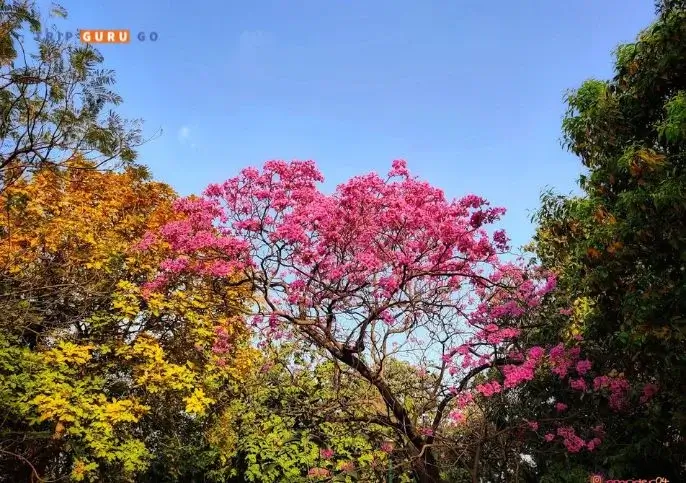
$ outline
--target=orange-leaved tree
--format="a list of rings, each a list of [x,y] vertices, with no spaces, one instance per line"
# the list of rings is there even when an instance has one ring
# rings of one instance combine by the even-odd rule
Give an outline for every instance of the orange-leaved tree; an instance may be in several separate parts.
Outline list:
[[[143,168],[129,167],[120,172],[102,172],[81,158],[70,159],[66,170],[45,168],[4,191],[0,219],[0,405],[4,416],[0,421],[0,473],[13,482],[67,477],[77,480],[109,480],[113,474],[128,480],[145,471],[157,459],[174,460],[172,441],[179,440],[178,433],[193,430],[202,434],[205,415],[227,400],[251,369],[257,355],[249,344],[249,333],[242,319],[244,293],[238,288],[197,277],[180,278],[165,291],[147,297],[140,288],[153,277],[167,249],[162,243],[146,251],[136,249],[147,231],[173,221],[175,193],[165,184],[151,181]],[[170,466],[164,471],[181,473],[189,470]]]

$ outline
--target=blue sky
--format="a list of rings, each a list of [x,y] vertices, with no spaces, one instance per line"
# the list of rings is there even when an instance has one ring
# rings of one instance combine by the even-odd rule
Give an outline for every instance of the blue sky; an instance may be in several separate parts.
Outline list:
[[[652,0],[624,0],[420,1],[318,0],[244,1],[100,0],[96,2],[64,0],[70,18],[58,22],[59,29],[96,28],[129,28],[135,38],[130,45],[101,46],[108,67],[117,71],[118,91],[126,101],[119,111],[127,117],[144,118],[146,135],[163,132],[140,150],[140,161],[151,167],[154,175],[184,194],[201,191],[206,184],[226,179],[246,165],[258,165],[269,159],[314,159],[326,178],[326,190],[352,176],[371,171],[386,173],[393,159],[406,158],[413,173],[444,189],[449,198],[474,192],[509,210],[502,224],[517,246],[527,242],[533,231],[528,214],[537,207],[540,191],[548,185],[564,192],[574,191],[580,164],[560,147],[560,122],[564,112],[563,93],[589,77],[607,78],[612,72],[611,52],[619,43],[629,41],[654,18]],[[157,42],[135,40],[138,32],[157,33]]]

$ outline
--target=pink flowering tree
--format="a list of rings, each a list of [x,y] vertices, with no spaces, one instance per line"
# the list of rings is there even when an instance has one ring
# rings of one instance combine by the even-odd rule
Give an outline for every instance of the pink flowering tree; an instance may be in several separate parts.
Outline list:
[[[312,162],[270,161],[261,170],[249,168],[222,184],[211,184],[201,196],[180,200],[175,208],[186,216],[149,235],[141,248],[156,243],[167,243],[175,255],[161,265],[159,276],[146,287],[152,291],[187,271],[210,277],[230,277],[253,292],[252,323],[263,342],[293,336],[308,341],[342,367],[348,376],[359,378],[373,387],[382,403],[373,414],[364,414],[364,420],[392,428],[413,457],[415,472],[420,481],[440,481],[435,450],[447,420],[459,424],[464,418],[463,413],[474,397],[488,397],[530,381],[546,356],[544,349],[522,347],[519,341],[528,310],[539,305],[543,297],[554,288],[554,280],[532,267],[507,257],[508,239],[502,230],[487,230],[505,211],[491,206],[474,194],[448,201],[441,190],[410,176],[403,161],[395,161],[387,177],[371,174],[356,177],[337,187],[333,194],[325,194],[317,187],[324,179]],[[413,403],[406,389],[389,381],[389,363],[400,360],[416,368],[427,396],[420,406]],[[495,371],[497,376],[475,383],[477,376]],[[354,414],[340,413],[341,420],[360,418]]]

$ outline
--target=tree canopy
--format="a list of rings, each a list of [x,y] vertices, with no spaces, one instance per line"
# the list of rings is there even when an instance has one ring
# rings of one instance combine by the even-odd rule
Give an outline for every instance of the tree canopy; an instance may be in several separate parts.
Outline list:
[[[133,162],[136,157],[136,148],[142,142],[140,122],[126,120],[110,109],[122,103],[122,99],[113,89],[115,79],[113,71],[102,67],[103,56],[89,44],[76,43],[54,37],[34,37],[42,28],[39,13],[33,2],[26,0],[1,0],[0,5],[0,140],[0,190],[18,178],[46,165],[60,166],[77,154],[90,160],[98,167],[109,167]],[[59,6],[52,10],[55,15],[66,16],[66,11]]]
[[[559,274],[559,308],[571,307],[576,313],[573,323],[556,327],[584,335],[597,367],[621,373],[637,385],[636,397],[647,404],[612,422],[613,445],[608,445],[593,464],[617,474],[662,474],[679,480],[684,477],[685,371],[684,342],[686,335],[686,291],[686,176],[686,10],[682,1],[661,3],[658,20],[640,34],[635,42],[619,46],[615,54],[615,77],[608,81],[590,80],[567,95],[568,111],[563,124],[564,142],[588,170],[581,178],[582,196],[568,197],[547,193],[536,219],[539,225],[533,248],[544,265]]]

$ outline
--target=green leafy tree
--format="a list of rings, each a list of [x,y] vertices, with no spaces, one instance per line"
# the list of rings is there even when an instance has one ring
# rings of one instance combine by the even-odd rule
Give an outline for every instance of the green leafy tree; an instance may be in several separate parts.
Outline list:
[[[680,482],[686,477],[686,356],[683,349],[686,342],[686,110],[686,4],[682,1],[668,1],[658,4],[658,19],[632,43],[619,46],[615,54],[615,77],[608,81],[589,79],[567,97],[568,111],[563,123],[565,147],[578,156],[587,170],[580,180],[583,196],[569,197],[546,193],[536,219],[540,224],[532,247],[543,265],[559,273],[559,290],[546,316],[547,322],[533,337],[548,343],[559,337],[584,337],[584,348],[593,355],[593,370],[596,375],[619,374],[631,383],[631,408],[618,414],[589,397],[568,398],[568,417],[576,416],[604,423],[606,435],[602,445],[594,452],[583,452],[571,458],[553,452],[551,445],[537,445],[541,471],[566,471],[579,467],[617,477],[667,477]],[[518,404],[526,411],[569,393],[569,388],[549,382],[532,385]]]
[[[128,122],[110,109],[123,101],[112,88],[115,79],[112,71],[102,67],[103,56],[89,44],[80,44],[46,36],[36,37],[41,28],[40,15],[33,2],[25,0],[0,0],[0,191],[19,177],[26,175],[45,165],[61,166],[78,152],[99,167],[133,162],[136,157],[135,149],[142,142],[139,121]],[[52,13],[64,17],[67,13],[60,7],[55,7]]]
[[[219,411],[207,435],[217,457],[205,475],[213,481],[269,483],[284,481],[384,481],[390,465],[396,478],[407,477],[411,469],[401,454],[391,450],[394,446],[387,443],[397,437],[374,420],[374,410],[383,404],[371,386],[343,374],[338,366],[298,343],[271,345],[265,348],[261,366],[244,385],[241,397],[232,399]]]

